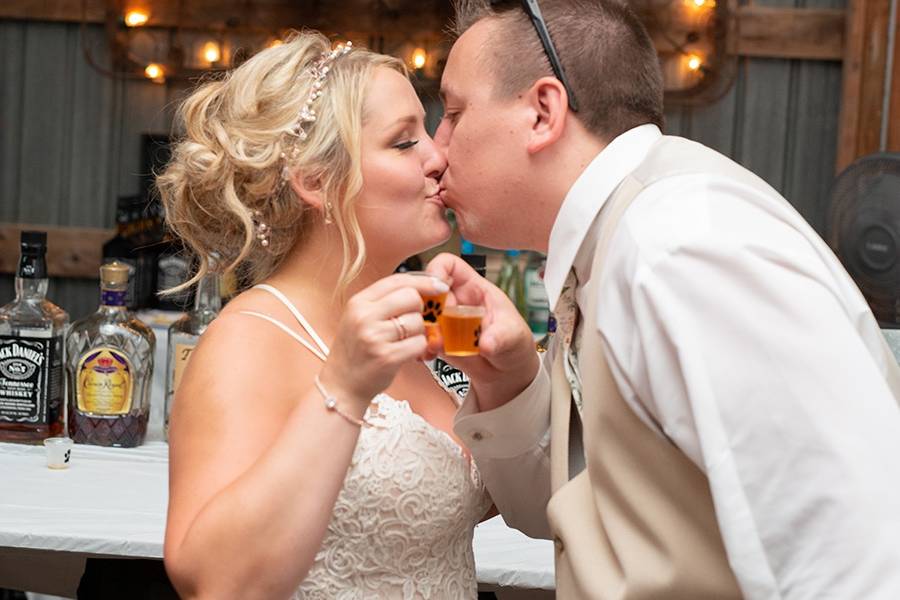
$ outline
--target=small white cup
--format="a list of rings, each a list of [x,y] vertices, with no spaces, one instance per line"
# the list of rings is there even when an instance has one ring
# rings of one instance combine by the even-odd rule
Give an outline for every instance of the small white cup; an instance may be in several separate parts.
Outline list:
[[[44,439],[43,443],[46,449],[47,467],[53,469],[66,469],[69,465],[73,443],[72,439],[67,437],[52,437]]]

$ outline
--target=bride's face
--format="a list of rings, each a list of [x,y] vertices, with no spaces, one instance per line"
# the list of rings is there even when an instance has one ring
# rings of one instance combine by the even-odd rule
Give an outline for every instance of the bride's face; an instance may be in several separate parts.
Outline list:
[[[447,240],[452,232],[445,216],[445,206],[439,197],[439,181],[447,163],[426,132],[424,125],[424,110],[408,79],[394,70],[381,67],[376,69],[368,83],[361,140],[361,161],[363,187],[356,206],[356,212],[367,247],[367,253],[372,259],[400,262],[406,257],[430,248]]]

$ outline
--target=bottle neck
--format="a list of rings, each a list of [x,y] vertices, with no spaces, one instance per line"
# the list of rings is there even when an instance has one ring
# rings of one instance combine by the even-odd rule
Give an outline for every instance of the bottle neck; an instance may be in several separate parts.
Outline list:
[[[126,306],[126,297],[127,291],[123,290],[115,289],[101,285],[101,290],[100,305],[102,309],[125,310]]]
[[[221,299],[219,281],[219,276],[213,273],[209,273],[203,277],[197,287],[194,305],[194,311],[210,311],[219,312],[221,308]]]
[[[45,254],[41,253],[27,253],[23,251],[19,263],[15,284],[16,295],[18,299],[38,300],[46,298],[48,283]]]
[[[42,300],[46,298],[48,287],[48,279],[44,278],[40,279],[17,277],[15,279],[15,291],[17,300]]]

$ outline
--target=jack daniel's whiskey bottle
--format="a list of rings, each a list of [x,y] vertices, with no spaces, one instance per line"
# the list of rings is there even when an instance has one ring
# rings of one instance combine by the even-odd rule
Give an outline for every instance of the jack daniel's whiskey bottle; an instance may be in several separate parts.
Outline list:
[[[133,447],[140,445],[145,437],[150,408],[149,404],[155,337],[151,329],[132,314],[126,307],[129,267],[117,261],[101,266],[101,303],[97,312],[72,324],[67,340],[67,372],[69,384],[69,433],[75,442],[104,446]]]
[[[21,256],[15,281],[16,299],[0,309],[0,441],[39,443],[45,438],[59,435],[63,430],[63,341],[68,321],[68,314],[46,299],[48,280],[46,264],[46,232],[24,231],[21,235]]]

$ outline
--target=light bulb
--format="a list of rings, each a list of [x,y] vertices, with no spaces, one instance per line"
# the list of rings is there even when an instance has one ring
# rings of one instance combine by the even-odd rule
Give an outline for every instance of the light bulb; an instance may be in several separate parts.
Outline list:
[[[147,12],[135,9],[127,12],[124,18],[125,24],[130,27],[138,27],[147,23],[149,16]]]
[[[427,61],[427,54],[425,50],[421,48],[416,48],[412,55],[412,63],[415,69],[420,69],[424,67]]]
[[[214,41],[209,41],[202,46],[202,55],[205,61],[209,63],[217,63],[221,57],[221,52],[219,44]]]
[[[702,65],[702,59],[696,55],[692,55],[688,57],[687,65],[689,69],[693,71],[697,71]]]
[[[155,63],[151,63],[146,66],[144,71],[145,75],[150,79],[156,82],[161,82],[164,78],[164,71],[161,65]]]

